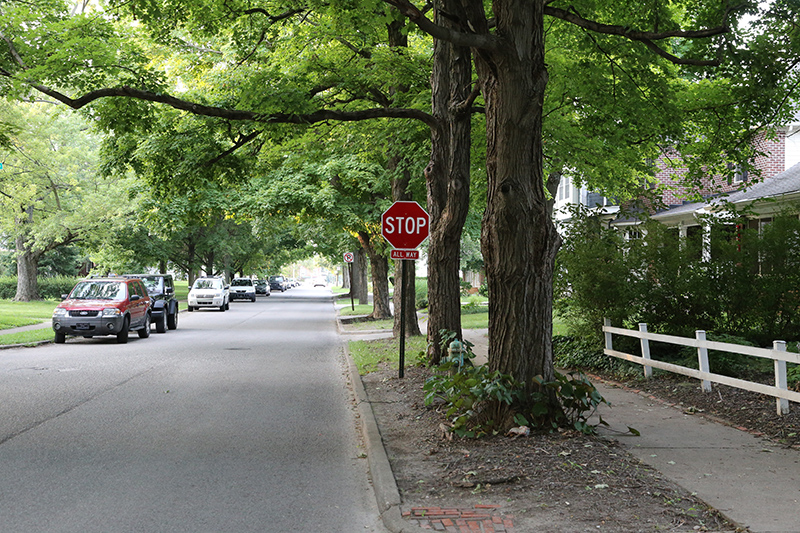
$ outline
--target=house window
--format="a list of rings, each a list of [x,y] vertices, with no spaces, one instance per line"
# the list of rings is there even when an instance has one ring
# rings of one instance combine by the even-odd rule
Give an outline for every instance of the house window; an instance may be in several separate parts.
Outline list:
[[[562,202],[570,200],[571,194],[572,184],[570,178],[567,176],[562,175],[559,184],[556,198],[557,202]]]
[[[729,162],[728,167],[729,170],[734,170],[732,179],[732,183],[738,184],[746,182],[748,178],[748,171],[743,169],[742,169],[740,165],[735,165]]]

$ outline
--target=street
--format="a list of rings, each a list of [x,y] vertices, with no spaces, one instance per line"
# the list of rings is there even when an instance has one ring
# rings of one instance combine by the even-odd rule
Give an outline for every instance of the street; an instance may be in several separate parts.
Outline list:
[[[329,290],[302,287],[249,302],[232,302],[229,311],[205,310],[181,314],[177,330],[140,339],[133,333],[128,344],[118,345],[114,337],[68,339],[66,344],[0,351],[0,532],[182,532],[383,531],[368,480],[367,465],[359,445]]]

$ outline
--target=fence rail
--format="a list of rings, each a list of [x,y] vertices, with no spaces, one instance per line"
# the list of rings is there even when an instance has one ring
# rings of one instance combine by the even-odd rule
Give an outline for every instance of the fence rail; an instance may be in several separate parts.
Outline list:
[[[789,413],[789,401],[800,403],[800,393],[788,389],[786,362],[800,364],[800,354],[786,351],[786,342],[774,340],[772,349],[747,346],[706,340],[706,332],[701,330],[696,331],[696,339],[647,332],[647,325],[643,323],[639,324],[639,330],[631,330],[611,326],[610,320],[605,319],[603,330],[605,338],[604,354],[643,365],[646,378],[652,377],[652,367],[702,380],[703,391],[711,392],[711,382],[722,384],[771,396],[776,398],[776,409],[779,416]],[[775,378],[775,385],[767,385],[717,374],[710,372],[708,350],[715,350],[769,359],[774,362]],[[659,342],[696,348],[698,353],[699,370],[651,359],[650,356],[649,341]],[[642,357],[618,351],[613,349],[613,335],[620,335],[640,339]]]

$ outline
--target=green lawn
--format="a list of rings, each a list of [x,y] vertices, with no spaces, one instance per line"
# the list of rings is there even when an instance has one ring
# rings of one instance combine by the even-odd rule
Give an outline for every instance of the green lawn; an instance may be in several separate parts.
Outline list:
[[[52,341],[54,337],[54,331],[49,327],[26,331],[10,334],[3,334],[0,331],[0,345],[10,345],[35,343],[41,341],[49,340]]]
[[[399,360],[399,340],[394,338],[371,341],[351,341],[348,345],[350,354],[361,375],[368,373],[377,369],[380,363],[387,363],[397,367]],[[427,347],[427,342],[425,336],[407,337],[405,347],[405,358],[406,366],[412,366],[423,357]]]
[[[0,300],[0,330],[5,329],[35,324],[51,319],[54,308],[58,305],[58,301],[50,300],[31,302],[16,302],[9,300]]]

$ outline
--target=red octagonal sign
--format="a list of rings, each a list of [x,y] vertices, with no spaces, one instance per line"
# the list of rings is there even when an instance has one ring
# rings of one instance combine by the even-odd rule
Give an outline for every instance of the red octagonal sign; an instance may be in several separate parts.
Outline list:
[[[395,249],[415,249],[429,236],[429,214],[415,201],[397,201],[383,213],[381,220],[382,235]]]

